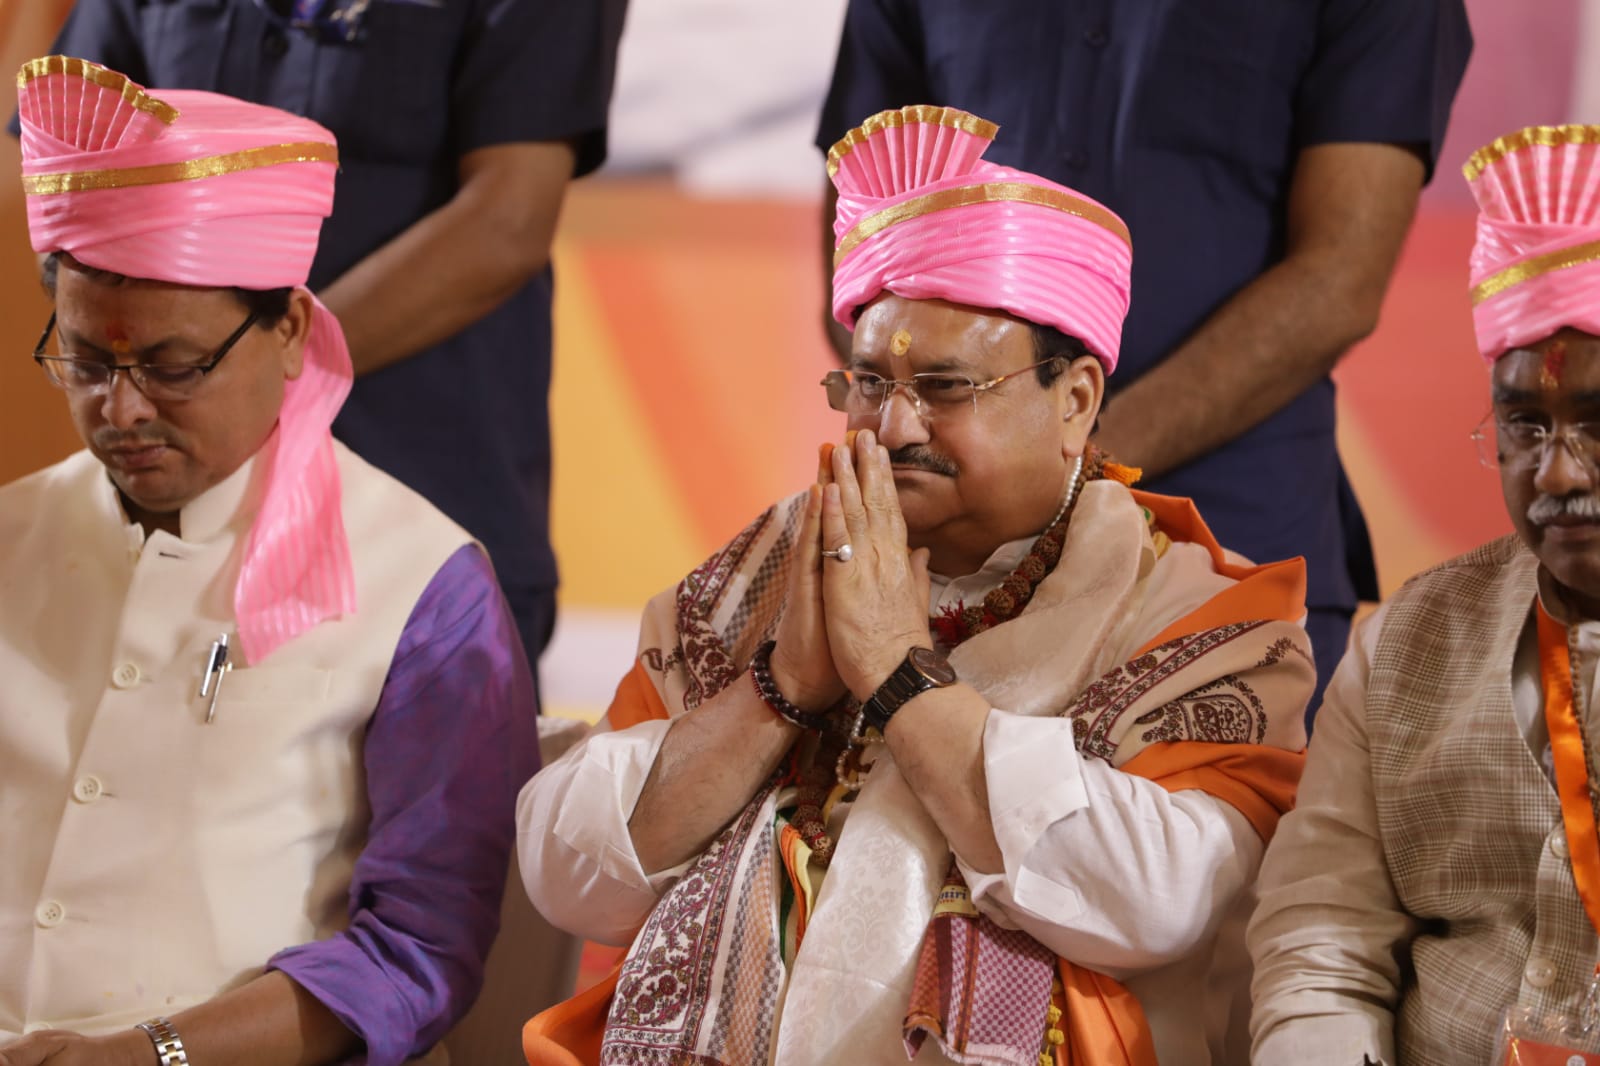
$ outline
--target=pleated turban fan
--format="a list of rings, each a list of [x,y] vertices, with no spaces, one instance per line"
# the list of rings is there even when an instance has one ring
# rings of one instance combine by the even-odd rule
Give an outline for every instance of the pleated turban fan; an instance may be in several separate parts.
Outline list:
[[[155,97],[119,74],[87,61],[55,56],[29,61],[18,74],[23,182],[32,247],[38,253],[63,252],[91,267],[132,277],[194,286],[268,289],[305,285],[323,221],[331,210],[338,156],[334,135],[314,121],[207,91],[166,91]],[[276,430],[258,458],[266,464],[260,507],[248,537],[234,596],[240,645],[247,662],[255,662],[319,621],[355,611],[355,589],[330,426],[351,387],[352,369],[344,337],[336,318],[313,297],[315,308],[300,377],[288,383]]]
[[[1505,353],[1543,339],[1567,326],[1600,336],[1600,126],[1530,127],[1500,138],[1471,155],[1463,170],[1480,210],[1470,264],[1470,281],[1476,337],[1482,356],[1491,364]]]
[[[937,299],[1003,311],[1080,338],[1110,374],[1118,359],[1122,325],[1130,300],[1131,240],[1125,223],[1109,209],[1089,198],[1034,174],[982,161],[999,126],[954,108],[915,106],[875,114],[832,147],[827,167],[837,192],[832,314],[845,327],[853,330],[858,309],[885,291],[909,299]]]

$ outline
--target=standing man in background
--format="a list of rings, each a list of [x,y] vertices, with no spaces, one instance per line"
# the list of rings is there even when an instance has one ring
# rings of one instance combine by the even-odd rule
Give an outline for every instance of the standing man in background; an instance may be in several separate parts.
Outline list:
[[[1319,688],[1307,718],[1345,647],[1354,606],[1379,591],[1365,523],[1336,452],[1333,365],[1372,328],[1422,186],[1429,178],[1472,43],[1462,0],[1336,0],[1287,5],[1267,0],[1087,0],[941,5],[912,0],[852,0],[817,140],[824,151],[866,114],[923,102],[974,110],[1002,126],[993,161],[1046,175],[1101,201],[1125,219],[1139,248],[1124,342],[1124,365],[1101,416],[1096,442],[1147,475],[1147,490],[1195,499],[1220,541],[1254,559],[1307,557],[1307,624],[1318,662]]]
[[[531,662],[535,663],[553,628],[557,573],[548,538],[550,457],[547,400],[551,361],[551,243],[567,182],[598,167],[605,155],[606,121],[624,0],[78,0],[54,50],[108,64],[147,86],[214,90],[311,117],[335,132],[342,152],[335,205],[308,283],[344,326],[357,378],[333,431],[356,452],[418,491],[471,533],[488,549]]]

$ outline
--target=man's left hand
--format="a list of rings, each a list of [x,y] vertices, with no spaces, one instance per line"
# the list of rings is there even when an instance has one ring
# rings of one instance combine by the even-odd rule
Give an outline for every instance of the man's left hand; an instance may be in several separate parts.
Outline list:
[[[33,1033],[0,1049],[0,1066],[150,1066],[157,1061],[153,1044],[145,1033],[135,1028],[105,1036],[91,1037],[64,1030],[46,1030]]]
[[[867,700],[900,664],[912,646],[932,647],[928,626],[929,585],[926,548],[908,552],[906,528],[897,497],[889,456],[871,431],[857,433],[853,448],[837,447],[833,454],[833,483],[824,490],[822,526],[824,547],[833,551],[848,543],[852,549],[849,562],[828,558],[823,565],[823,602],[830,648],[841,679],[858,699]]]

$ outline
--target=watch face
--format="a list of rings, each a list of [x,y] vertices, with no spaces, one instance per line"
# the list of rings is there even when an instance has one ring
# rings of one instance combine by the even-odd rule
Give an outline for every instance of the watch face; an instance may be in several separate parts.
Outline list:
[[[946,658],[930,648],[916,647],[909,650],[908,659],[916,670],[935,685],[944,686],[953,684],[959,679]]]

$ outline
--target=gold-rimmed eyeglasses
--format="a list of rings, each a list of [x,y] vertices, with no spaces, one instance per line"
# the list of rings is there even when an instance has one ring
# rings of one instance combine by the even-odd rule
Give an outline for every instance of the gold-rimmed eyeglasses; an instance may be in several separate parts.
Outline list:
[[[1600,421],[1563,422],[1520,415],[1501,416],[1490,411],[1471,433],[1481,465],[1491,468],[1502,467],[1514,469],[1536,467],[1542,462],[1547,447],[1559,440],[1577,460],[1592,470],[1600,470]]]
[[[1055,356],[988,380],[977,383],[965,375],[942,373],[921,373],[912,375],[910,379],[890,379],[868,371],[833,370],[826,374],[820,383],[825,390],[829,406],[834,410],[854,416],[881,415],[896,389],[904,389],[918,416],[925,420],[976,410],[978,396],[988,392],[1010,379],[1063,359]]]

